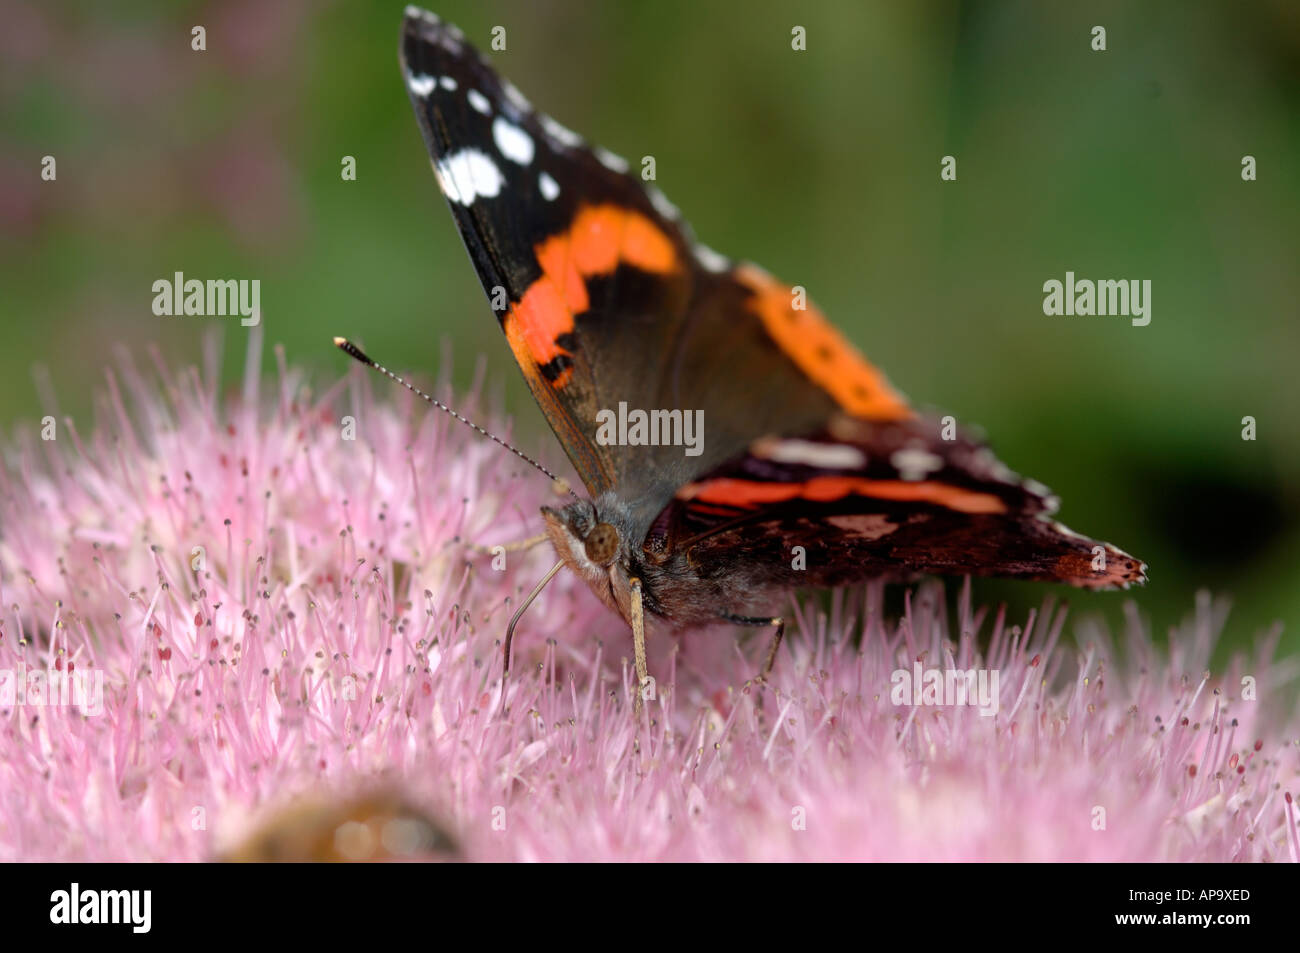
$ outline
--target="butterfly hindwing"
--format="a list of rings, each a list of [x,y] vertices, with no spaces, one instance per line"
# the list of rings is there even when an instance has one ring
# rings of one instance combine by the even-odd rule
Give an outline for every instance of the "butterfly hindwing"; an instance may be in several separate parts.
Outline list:
[[[754,588],[840,585],[876,577],[907,578],[920,574],[970,574],[1055,581],[1088,588],[1124,587],[1145,580],[1143,564],[1114,547],[1079,535],[1052,519],[1058,503],[1045,487],[1012,473],[984,447],[961,435],[942,440],[939,422],[926,419],[884,424],[837,418],[830,428],[799,438],[762,438],[736,459],[679,490],[656,524],[664,548],[682,550],[702,576],[740,572]]]

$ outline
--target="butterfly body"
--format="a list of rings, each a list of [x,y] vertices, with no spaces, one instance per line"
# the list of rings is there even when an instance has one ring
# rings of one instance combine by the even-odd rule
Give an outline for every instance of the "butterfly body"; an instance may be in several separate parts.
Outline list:
[[[542,513],[557,555],[637,630],[640,611],[682,628],[726,620],[765,622],[792,588],[837,586],[880,577],[904,579],[926,573],[987,575],[1061,582],[1088,588],[1124,587],[1145,580],[1143,564],[1114,547],[1076,534],[1051,519],[1058,502],[1040,483],[1019,478],[969,435],[917,412],[798,289],[696,243],[687,224],[659,191],[629,173],[629,163],[582,139],[532,107],[456,29],[425,12],[408,7],[399,49],[406,84],[437,178],[520,371],[586,487],[588,497]]]

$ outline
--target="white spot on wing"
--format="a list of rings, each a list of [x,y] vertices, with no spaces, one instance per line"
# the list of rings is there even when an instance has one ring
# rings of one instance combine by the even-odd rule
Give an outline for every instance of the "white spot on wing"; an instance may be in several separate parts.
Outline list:
[[[666,219],[675,220],[680,217],[680,211],[664,194],[661,190],[654,186],[648,186],[647,191],[651,203],[659,214]]]
[[[547,115],[540,115],[539,120],[548,136],[556,143],[567,148],[577,148],[583,145],[584,141],[580,136]]]
[[[1091,540],[1072,530],[1060,522],[1050,519],[1045,518],[1045,514],[1040,514],[1038,518],[1050,525],[1052,529],[1064,536],[1069,538],[1091,542]]]
[[[1046,486],[1033,478],[1027,478],[1021,481],[1021,486],[1027,491],[1042,501],[1045,513],[1054,515],[1059,509],[1061,500]]]
[[[890,463],[897,470],[904,481],[915,481],[923,479],[930,473],[943,467],[944,459],[938,455],[921,448],[910,447],[895,451],[890,457]]]
[[[503,80],[502,85],[502,89],[507,102],[512,106],[521,114],[526,114],[532,112],[532,105],[514,85],[514,84],[507,80]]]
[[[417,74],[409,76],[408,83],[409,89],[416,95],[422,97],[426,97],[432,92],[438,82],[435,77],[423,74]]]
[[[488,99],[482,93],[475,89],[470,89],[467,93],[467,98],[470,106],[480,113],[486,115],[491,112],[491,105]]]
[[[763,459],[830,470],[856,470],[866,466],[867,456],[859,449],[850,445],[817,442],[797,439],[764,438],[752,443],[750,452]]]
[[[545,172],[541,172],[538,179],[538,183],[541,194],[546,201],[552,201],[559,195],[560,189],[558,184],[550,175]]]
[[[628,162],[622,157],[608,150],[598,146],[595,150],[595,155],[602,165],[614,172],[621,174],[625,174],[629,168]]]
[[[729,259],[705,245],[701,244],[696,244],[693,249],[695,257],[702,267],[711,272],[724,272],[732,266]]]
[[[497,116],[493,123],[493,137],[497,147],[506,158],[520,165],[526,166],[532,161],[534,154],[534,144],[532,139],[525,131],[502,116]]]
[[[898,524],[890,522],[883,514],[843,514],[827,516],[827,522],[836,527],[861,539],[874,540],[893,532],[898,528]]]
[[[447,197],[468,207],[479,197],[490,198],[497,196],[504,182],[504,177],[492,159],[482,152],[473,148],[466,148],[437,162],[434,168],[440,186]]]
[[[1028,478],[1023,481],[1022,485],[1027,491],[1036,496],[1044,498],[1052,496],[1051,490],[1046,486],[1040,482],[1032,478]]]
[[[439,79],[439,84],[445,91],[455,91],[457,88],[457,81],[452,77],[448,76],[444,76]]]
[[[405,15],[408,17],[419,19],[432,24],[437,24],[440,22],[438,17],[430,12],[414,5],[408,5],[405,9]]]
[[[459,195],[456,191],[456,186],[454,180],[450,177],[449,170],[441,163],[434,161],[432,164],[433,170],[440,189],[449,200],[456,201],[460,200]]]

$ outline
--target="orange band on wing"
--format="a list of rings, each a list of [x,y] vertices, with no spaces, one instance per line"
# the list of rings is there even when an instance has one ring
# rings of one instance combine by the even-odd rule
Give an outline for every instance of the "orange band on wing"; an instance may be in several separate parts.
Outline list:
[[[964,513],[979,514],[1006,513],[1006,504],[998,496],[932,481],[877,480],[847,476],[823,476],[800,483],[776,483],[728,478],[719,478],[685,486],[677,494],[677,498],[744,508],[796,499],[818,502],[830,502],[854,494],[872,498],[898,501],[931,503]]]
[[[848,413],[867,419],[895,421],[915,416],[906,402],[889,384],[881,372],[868,363],[861,353],[810,304],[799,310],[793,307],[792,289],[751,265],[740,265],[736,271],[737,279],[755,294],[752,307],[777,345],[813,381],[824,389]]]
[[[670,237],[646,216],[637,211],[612,204],[581,207],[569,229],[544,240],[533,248],[543,274],[526,289],[519,302],[510,309],[503,324],[511,348],[526,374],[530,363],[541,367],[570,354],[558,341],[562,335],[574,332],[574,317],[588,310],[590,303],[585,281],[592,277],[611,273],[622,263],[653,273],[670,273],[680,267],[677,251]],[[567,368],[551,381],[551,386],[562,387],[572,373]]]
[[[519,303],[512,308],[505,323],[506,335],[513,349],[521,341],[534,362],[541,365],[566,352],[556,342],[561,335],[573,331],[573,312],[559,285],[547,276],[543,276],[532,284]]]

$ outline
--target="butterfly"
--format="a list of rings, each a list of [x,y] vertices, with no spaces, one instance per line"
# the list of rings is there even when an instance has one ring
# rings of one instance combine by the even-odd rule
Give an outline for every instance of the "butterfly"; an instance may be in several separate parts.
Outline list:
[[[1020,478],[955,423],[921,415],[851,343],[794,289],[752,264],[733,261],[699,244],[676,208],[622,158],[583,139],[534,107],[455,27],[422,10],[408,7],[401,32],[400,59],[406,87],[440,187],[521,373],[587,491],[564,506],[542,508],[546,534],[560,559],[546,579],[567,565],[633,628],[638,685],[647,682],[644,642],[646,616],[680,629],[722,622],[774,628],[765,674],[771,668],[785,626],[777,607],[797,587],[838,587],[872,578],[909,579],[921,574],[969,574],[1051,581],[1095,590],[1145,582],[1145,565],[1115,547],[1075,533],[1052,519],[1058,500],[1039,482]]]

